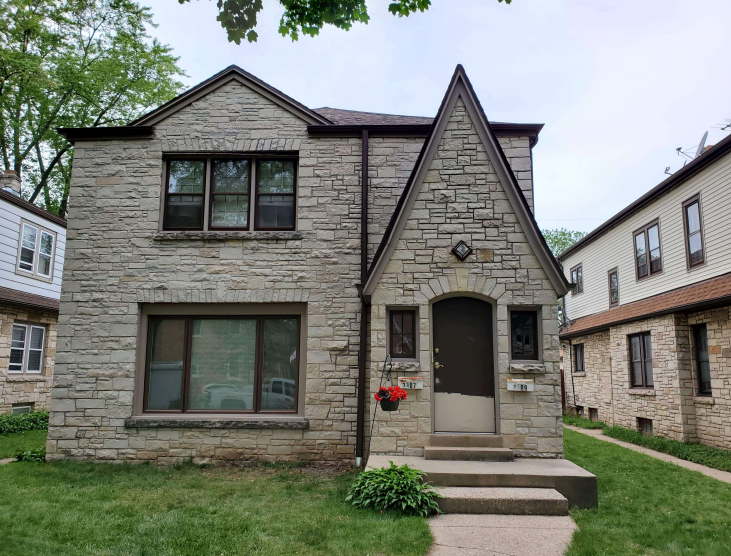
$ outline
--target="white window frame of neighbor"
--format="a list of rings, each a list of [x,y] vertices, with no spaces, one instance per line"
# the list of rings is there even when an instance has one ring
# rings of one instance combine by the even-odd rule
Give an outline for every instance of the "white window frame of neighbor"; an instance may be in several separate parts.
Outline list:
[[[18,414],[29,413],[33,412],[34,408],[33,402],[32,403],[24,404],[13,405],[11,409],[11,414]]]
[[[57,241],[57,234],[48,229],[23,219],[20,224],[16,268],[17,274],[52,283],[53,277],[56,245]],[[31,249],[29,245],[24,245],[24,237],[26,229],[31,229],[35,230],[35,236],[32,251],[32,263],[23,262],[21,258],[23,249]],[[51,237],[51,248],[50,253],[41,253],[40,249],[41,245],[41,241],[44,235]],[[49,263],[48,274],[43,274],[39,272],[40,264],[40,259],[42,255],[50,258]],[[30,264],[30,269],[26,267]]]
[[[13,334],[16,329],[23,329],[23,336],[22,345],[17,345],[20,341],[14,340],[11,332],[10,356],[8,367],[8,374],[42,374],[43,370],[46,330],[45,326],[26,323],[13,323]],[[29,356],[30,352],[40,352],[39,363],[37,369],[28,369]],[[33,331],[40,330],[42,335],[40,348],[31,348],[31,342]],[[12,363],[12,353],[20,350],[22,354],[20,363]]]

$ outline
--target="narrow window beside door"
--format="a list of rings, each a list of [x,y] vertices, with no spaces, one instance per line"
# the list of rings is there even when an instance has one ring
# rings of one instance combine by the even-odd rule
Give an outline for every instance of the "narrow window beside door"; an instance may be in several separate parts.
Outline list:
[[[654,388],[653,372],[652,365],[652,357],[651,334],[648,332],[628,336],[630,351],[631,381],[632,387],[643,388]]]
[[[416,339],[416,310],[391,310],[389,313],[389,324],[390,354],[392,358],[416,358],[416,353],[415,341]]]
[[[540,359],[540,353],[538,323],[539,313],[535,310],[510,310],[510,327],[511,359],[515,361],[535,361]]]
[[[574,372],[581,373],[585,372],[584,348],[584,344],[574,344]]]
[[[698,394],[704,396],[710,396],[712,393],[709,355],[707,335],[707,328],[705,324],[693,326],[698,383]]]
[[[703,264],[705,260],[703,242],[703,235],[701,219],[700,196],[698,194],[684,203],[683,204],[684,223],[686,252],[687,256],[687,265],[689,269]]]

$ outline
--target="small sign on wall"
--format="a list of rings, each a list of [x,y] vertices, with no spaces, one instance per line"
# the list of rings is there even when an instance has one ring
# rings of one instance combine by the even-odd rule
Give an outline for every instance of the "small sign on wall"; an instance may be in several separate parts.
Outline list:
[[[534,391],[534,379],[519,379],[509,378],[507,381],[507,391],[525,392],[529,392]]]
[[[398,377],[398,384],[401,388],[406,389],[423,389],[423,377]]]

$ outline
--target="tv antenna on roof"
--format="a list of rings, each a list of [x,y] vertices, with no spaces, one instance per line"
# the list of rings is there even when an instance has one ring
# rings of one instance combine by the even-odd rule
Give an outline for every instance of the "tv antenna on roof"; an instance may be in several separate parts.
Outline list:
[[[706,131],[703,136],[700,143],[699,142],[698,148],[696,154],[694,158],[697,158],[703,153],[708,135],[708,131]]]

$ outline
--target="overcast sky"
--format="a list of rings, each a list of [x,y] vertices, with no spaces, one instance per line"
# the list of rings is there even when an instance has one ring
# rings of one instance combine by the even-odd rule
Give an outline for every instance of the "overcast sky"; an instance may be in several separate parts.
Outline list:
[[[731,0],[514,0],[510,6],[491,0],[434,0],[429,12],[396,19],[387,12],[388,0],[368,1],[371,23],[355,26],[348,32],[326,27],[318,37],[293,41],[276,33],[283,7],[275,0],[265,0],[259,19],[257,43],[230,44],[218,22],[215,1],[199,0],[181,6],[174,0],[140,0],[151,7],[159,27],[151,33],[173,47],[188,75],[184,83],[191,86],[234,63],[311,108],[328,107],[424,116],[435,115],[457,62],[463,64],[490,121],[545,123],[534,153],[536,216],[541,227],[589,231],[667,177],[663,172],[668,165],[675,172],[684,162],[674,149],[696,147],[705,131],[709,131],[708,145],[715,143],[730,132],[717,129],[731,114]]]

